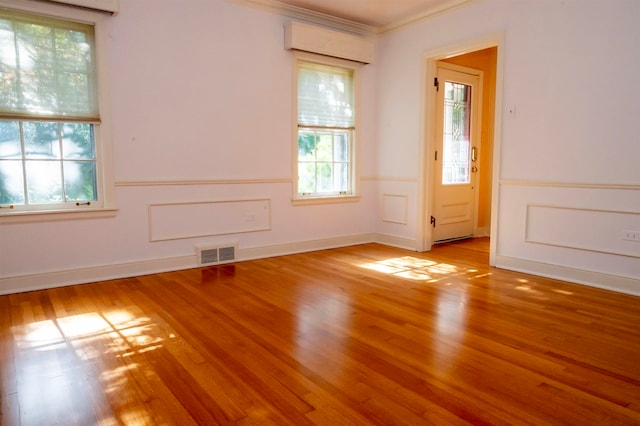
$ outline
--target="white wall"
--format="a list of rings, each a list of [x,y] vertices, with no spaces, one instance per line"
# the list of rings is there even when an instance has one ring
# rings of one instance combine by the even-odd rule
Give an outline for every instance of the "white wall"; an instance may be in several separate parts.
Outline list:
[[[419,200],[420,183],[421,113],[429,113],[420,107],[424,94],[423,56],[429,52],[474,41],[495,33],[503,34],[503,105],[516,105],[516,118],[503,117],[497,194],[499,201],[497,229],[492,230],[496,240],[496,264],[502,266],[640,294],[640,242],[622,241],[621,236],[624,229],[640,230],[640,140],[635,130],[640,111],[640,86],[636,83],[640,70],[640,28],[637,24],[640,13],[640,2],[632,0],[487,0],[384,35],[379,44],[378,94],[379,138],[379,172],[381,176],[404,178],[404,183],[392,178],[381,181],[380,191],[391,185],[414,201]],[[395,229],[396,234],[408,239],[418,240],[420,230],[415,222]],[[550,205],[553,209],[535,210],[539,205]],[[380,222],[378,229],[385,229],[389,225]],[[419,210],[419,203],[409,201]]]
[[[120,14],[108,19],[108,51],[115,175],[118,212],[116,218],[0,225],[0,293],[11,292],[170,269],[196,266],[195,245],[237,241],[241,259],[371,240],[374,226],[375,147],[375,64],[362,68],[362,126],[357,131],[362,148],[358,163],[363,179],[360,202],[314,206],[293,206],[291,202],[292,158],[292,53],[284,49],[284,16],[222,0],[120,0]],[[149,204],[230,200],[239,199],[270,199],[270,230],[254,232],[150,242]],[[176,222],[194,220],[189,215],[175,217]]]

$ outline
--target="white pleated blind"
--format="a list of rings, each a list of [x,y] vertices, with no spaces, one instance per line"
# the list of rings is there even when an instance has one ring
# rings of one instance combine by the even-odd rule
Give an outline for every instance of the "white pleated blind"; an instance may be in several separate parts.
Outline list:
[[[303,126],[314,126],[348,128],[354,128],[354,102],[353,71],[348,69],[303,62],[298,64],[298,125]]]
[[[23,14],[0,9],[0,118],[11,119],[38,119],[92,122],[99,122],[99,117],[95,71],[95,52],[94,27],[58,19]]]

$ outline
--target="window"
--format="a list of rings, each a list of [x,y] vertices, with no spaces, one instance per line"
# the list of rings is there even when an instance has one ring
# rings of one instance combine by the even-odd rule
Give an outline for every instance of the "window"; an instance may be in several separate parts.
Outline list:
[[[294,199],[343,198],[355,195],[354,163],[356,121],[355,90],[355,68],[345,61],[332,61],[328,58],[321,62],[308,60],[299,56],[296,61],[297,83],[297,97],[296,180]]]
[[[105,201],[101,141],[101,119],[99,111],[95,32],[95,25],[26,12],[0,9],[0,214],[75,210],[105,207]],[[59,11],[65,8],[54,7],[50,11]]]

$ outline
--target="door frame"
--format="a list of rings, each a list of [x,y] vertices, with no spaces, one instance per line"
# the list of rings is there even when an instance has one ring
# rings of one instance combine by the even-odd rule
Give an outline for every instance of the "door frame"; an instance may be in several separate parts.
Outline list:
[[[493,47],[497,47],[496,75],[495,112],[492,175],[490,237],[490,265],[495,266],[498,237],[498,211],[500,190],[499,185],[500,168],[503,90],[504,42],[504,32],[499,32],[485,35],[426,51],[422,56],[422,66],[421,133],[420,156],[418,187],[418,196],[417,251],[430,251],[433,245],[433,236],[430,218],[433,211],[433,202],[432,198],[435,182],[433,153],[435,149],[436,115],[436,94],[433,88],[433,83],[436,76],[436,64],[439,60]]]

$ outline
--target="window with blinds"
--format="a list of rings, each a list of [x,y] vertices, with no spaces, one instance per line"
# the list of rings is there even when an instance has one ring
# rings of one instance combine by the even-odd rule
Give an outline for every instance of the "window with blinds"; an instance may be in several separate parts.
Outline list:
[[[15,11],[0,10],[0,213],[10,210],[29,210],[65,208],[95,205],[99,199],[98,164],[95,133],[100,123],[97,91],[94,28],[90,25]]]
[[[353,172],[353,163],[355,123],[354,69],[303,61],[297,61],[297,194],[298,198],[311,197],[332,197],[354,195]]]

